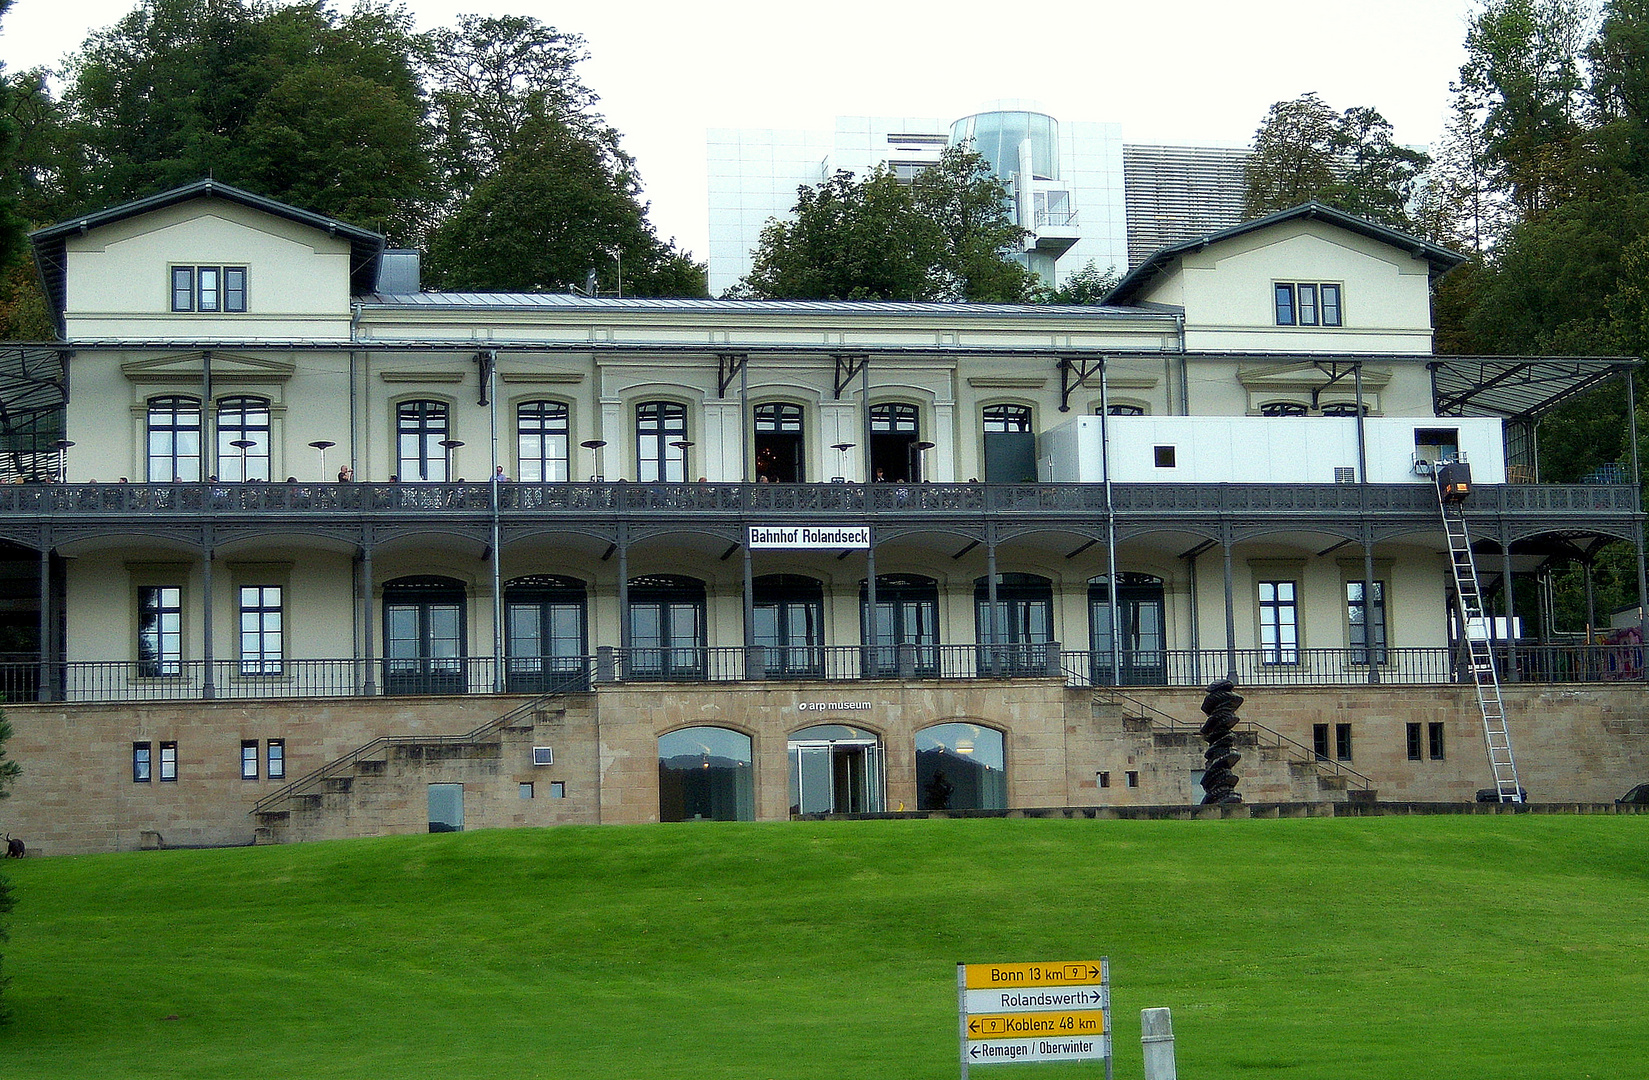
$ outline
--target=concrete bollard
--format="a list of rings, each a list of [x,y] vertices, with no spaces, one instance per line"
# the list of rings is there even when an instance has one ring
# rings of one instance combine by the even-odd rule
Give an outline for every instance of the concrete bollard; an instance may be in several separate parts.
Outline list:
[[[1178,1080],[1170,1008],[1152,1008],[1142,1010],[1142,1042],[1144,1065],[1143,1080]]]

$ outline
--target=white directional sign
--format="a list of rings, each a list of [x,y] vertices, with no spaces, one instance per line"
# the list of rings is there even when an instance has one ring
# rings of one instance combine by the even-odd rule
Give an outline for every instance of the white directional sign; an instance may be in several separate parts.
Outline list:
[[[1104,1059],[1107,1079],[1112,1074],[1108,959],[1096,961],[1067,961],[1028,963],[958,965],[958,985],[962,1078],[967,1080],[969,1067],[975,1065]]]

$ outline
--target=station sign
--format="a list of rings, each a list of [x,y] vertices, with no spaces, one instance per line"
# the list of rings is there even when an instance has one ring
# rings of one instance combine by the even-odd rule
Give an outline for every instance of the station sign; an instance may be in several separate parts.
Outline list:
[[[868,549],[871,545],[871,530],[869,526],[824,525],[774,526],[747,526],[747,543],[750,550],[832,549]]]
[[[960,1025],[961,1076],[966,1080],[970,1066],[1063,1061],[1104,1060],[1107,1079],[1112,1071],[1108,958],[1095,961],[1065,961],[995,964],[959,964],[957,973]]]

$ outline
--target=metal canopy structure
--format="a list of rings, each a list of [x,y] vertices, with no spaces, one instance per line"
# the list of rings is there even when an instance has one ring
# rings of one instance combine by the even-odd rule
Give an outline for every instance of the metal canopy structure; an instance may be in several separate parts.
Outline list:
[[[39,479],[57,475],[64,434],[65,373],[63,349],[47,345],[20,345],[0,344],[0,480],[9,481],[25,478]]]
[[[1437,415],[1498,417],[1509,420],[1532,420],[1579,395],[1598,387],[1612,377],[1642,365],[1639,359],[1631,357],[1552,357],[1548,358],[1463,356],[1459,357],[1433,357],[1429,366],[1432,370],[1434,407]]]

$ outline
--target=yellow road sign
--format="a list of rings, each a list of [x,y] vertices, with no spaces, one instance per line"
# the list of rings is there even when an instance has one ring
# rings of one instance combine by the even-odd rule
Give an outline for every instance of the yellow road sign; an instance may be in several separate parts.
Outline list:
[[[1079,1035],[1097,1036],[1105,1033],[1105,1013],[1101,1011],[1077,1011],[1073,1012],[1048,1012],[990,1015],[970,1015],[967,1019],[967,1033],[969,1039],[1045,1037]]]
[[[1077,961],[1073,962],[1047,962],[1012,964],[968,964],[964,966],[966,989],[977,989],[1013,987],[1099,985],[1102,981],[1102,964],[1098,961]]]

